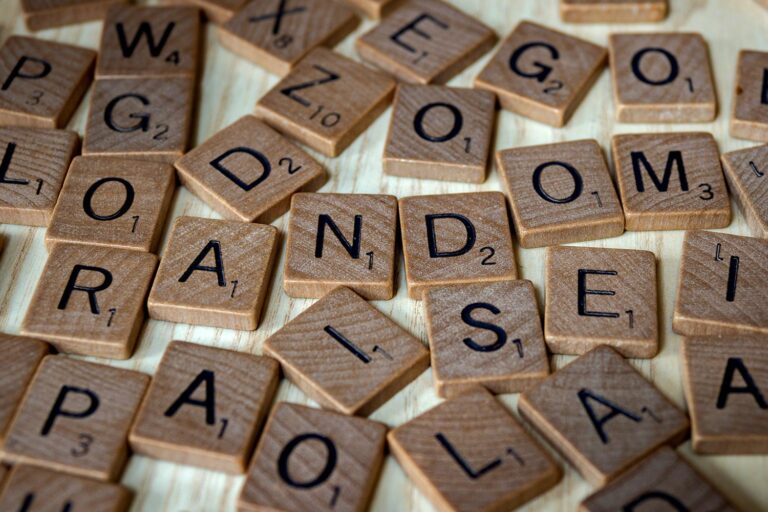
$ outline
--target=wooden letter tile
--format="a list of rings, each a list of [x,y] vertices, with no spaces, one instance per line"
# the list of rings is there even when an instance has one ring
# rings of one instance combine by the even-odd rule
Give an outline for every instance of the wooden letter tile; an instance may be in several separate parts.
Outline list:
[[[43,357],[48,353],[48,345],[43,342],[37,340],[5,334],[0,334],[0,367],[4,368],[0,376],[0,422],[0,446],[14,414],[34,373]]]
[[[254,511],[279,510],[287,512],[328,509],[340,512],[362,512],[366,510],[377,481],[384,456],[387,429],[385,425],[365,419],[345,416],[338,413],[281,402],[273,410],[255,454],[238,503],[239,511]]]
[[[545,339],[551,352],[559,354],[582,354],[599,345],[610,345],[625,357],[650,358],[658,353],[658,325],[656,263],[654,254],[650,251],[561,246],[548,248],[546,255],[546,274]]]
[[[52,128],[64,127],[79,104],[92,79],[94,61],[96,56],[94,51],[80,47],[23,36],[10,36],[0,50],[0,124]]]
[[[539,382],[549,374],[549,366],[534,289],[530,282],[521,280],[451,286],[427,289],[423,297],[435,386],[440,397],[451,398],[477,385],[481,385],[494,393],[508,393],[519,392]]]
[[[681,352],[684,388],[692,425],[692,444],[695,452],[703,454],[768,454],[768,347],[764,336],[729,336],[728,338],[712,337],[690,338],[684,339]]]
[[[0,223],[45,226],[49,223],[63,182],[71,160],[80,149],[80,141],[77,132],[51,129],[6,127],[0,129],[0,153],[3,165],[0,165]]]
[[[149,317],[159,320],[242,330],[256,330],[271,276],[271,270],[278,243],[278,230],[272,226],[192,217],[179,217],[174,224],[148,299]]]
[[[62,356],[46,356],[36,373],[6,437],[3,455],[7,461],[34,465],[96,479],[114,481],[119,478],[127,457],[127,438],[129,429],[150,379],[146,374],[73,359]]]
[[[521,247],[529,248],[619,236],[624,232],[624,217],[620,203],[612,182],[602,149],[595,140],[584,140],[502,150],[496,154],[497,165],[510,201],[515,228]]]
[[[707,43],[699,33],[647,33],[643,34],[612,34],[609,41],[610,63],[618,121],[640,123],[665,122],[706,122],[714,120],[717,112],[717,100],[712,74]]]
[[[159,240],[175,186],[174,170],[170,165],[157,162],[137,161],[107,157],[77,157],[73,161],[59,196],[45,239],[49,247],[56,242],[84,243],[153,252]]]
[[[420,300],[426,287],[479,282],[493,282],[517,279],[517,274],[508,215],[505,198],[500,192],[479,192],[475,193],[415,196],[399,199],[400,221],[409,298]]]
[[[431,83],[443,84],[473,63],[493,47],[498,37],[491,28],[442,0],[407,0],[371,30],[356,40],[356,48],[362,59],[388,72],[403,82],[426,84]]]
[[[429,366],[429,354],[419,341],[348,288],[339,287],[315,303],[270,337],[264,344],[265,353],[279,360],[286,375],[310,397],[325,407],[335,409],[347,414],[369,415],[424,371]]]
[[[324,184],[327,176],[324,168],[309,155],[253,116],[244,116],[233,124],[217,133],[201,145],[186,154],[175,163],[182,183],[224,217],[228,219],[268,224],[289,210],[291,195],[299,191],[315,191]]]
[[[96,78],[151,76],[185,76],[191,79],[195,76],[198,63],[198,53],[200,45],[200,13],[196,8],[186,7],[168,7],[113,5],[108,11],[103,26],[99,53],[96,69]]]
[[[130,444],[134,452],[175,462],[235,473],[245,472],[258,433],[266,416],[278,383],[279,366],[275,360],[265,357],[178,341],[169,344],[150,385],[129,436]]]
[[[560,13],[563,21],[581,23],[627,23],[656,22],[664,20],[668,13],[668,0],[560,0]]]
[[[336,157],[385,110],[393,95],[395,82],[383,74],[325,48],[317,48],[311,52],[284,78],[256,104],[256,115],[279,130],[327,156]]]
[[[366,299],[391,299],[394,295],[394,286],[397,220],[397,200],[394,196],[354,194],[321,194],[302,193],[293,195],[285,261],[284,286],[286,293],[293,297],[319,298],[338,286],[347,286]]]
[[[559,127],[565,124],[599,75],[606,63],[607,53],[605,48],[534,23],[522,21],[502,44],[496,53],[475,80],[475,86],[496,93],[503,108],[541,122]]]
[[[120,485],[96,481],[89,479],[25,465],[14,466],[9,476],[8,484],[0,495],[0,510],[32,512],[60,511],[117,512],[127,512],[133,497],[130,490]]]
[[[675,445],[683,441],[688,432],[689,425],[686,416],[614,350],[607,346],[599,346],[556,372],[536,388],[521,394],[518,404],[519,412],[593,485],[604,485],[662,445]]]
[[[495,120],[495,96],[489,92],[474,89],[419,85],[400,85],[395,97],[394,107],[383,157],[383,166],[385,173],[395,176],[481,183],[485,180],[488,157]]]
[[[284,76],[308,53],[317,46],[332,47],[354,30],[359,20],[352,10],[338,2],[323,0],[253,0],[248,3],[223,25],[219,31],[219,37],[223,45],[277,75]]]
[[[107,9],[114,4],[126,4],[130,0],[20,0],[27,28],[33,31],[49,28],[81,23],[88,21],[101,19],[105,17]]]
[[[663,447],[626,473],[584,500],[579,508],[579,512],[610,512],[636,510],[704,510],[724,512],[736,512],[737,509],[729,504],[727,499],[723,496],[698,472],[671,448]]]
[[[677,296],[673,316],[673,329],[676,333],[688,336],[709,335],[768,334],[768,240],[725,234],[700,231],[687,232],[683,244]]]
[[[186,149],[194,98],[194,82],[186,77],[139,78],[96,80],[92,94],[90,108],[83,143],[83,154],[146,159],[172,163],[182,155]]]
[[[768,176],[768,145],[754,147],[723,154],[722,159],[724,171],[731,193],[735,196],[736,202],[750,227],[753,235],[763,238],[768,238]]]
[[[730,131],[731,136],[735,137],[763,142],[768,142],[768,52],[762,52],[742,50],[739,55]]]
[[[722,171],[717,144],[710,133],[684,133],[614,135],[612,141],[612,150],[619,191],[623,205],[626,230],[635,231],[721,228],[730,225],[731,215],[730,202]]]
[[[449,400],[391,431],[387,436],[390,450],[411,479],[439,510],[459,512],[511,510],[525,503],[554,486],[560,479],[562,473],[549,456],[512,416],[508,410],[487,391],[478,389]]]
[[[157,256],[137,251],[77,244],[58,243],[53,246],[23,322],[22,334],[48,341],[62,352],[120,359],[125,359],[131,356],[140,329],[144,319],[144,304],[157,263]]]

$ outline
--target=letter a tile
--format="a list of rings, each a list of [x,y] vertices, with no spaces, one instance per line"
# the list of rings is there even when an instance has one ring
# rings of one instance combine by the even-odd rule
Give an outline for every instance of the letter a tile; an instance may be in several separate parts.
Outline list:
[[[739,55],[732,114],[730,128],[730,133],[733,137],[764,142],[768,142],[768,52],[762,52],[742,50]]]
[[[29,383],[42,359],[48,352],[48,344],[37,340],[5,334],[0,334],[0,367],[4,370],[0,374],[0,395],[2,399],[0,403],[0,445],[1,445],[8,427]]]
[[[6,461],[33,465],[95,479],[114,481],[120,477],[127,457],[127,439],[129,428],[151,377],[141,373],[73,359],[62,356],[46,356],[36,374],[6,437],[3,456]]]
[[[687,417],[613,349],[607,346],[599,346],[556,372],[538,386],[521,394],[518,404],[519,413],[545,438],[593,485],[602,486],[661,446],[679,444],[687,435],[689,426]]]
[[[561,472],[549,456],[513,417],[506,408],[485,390],[474,390],[447,401],[391,431],[388,435],[388,443],[391,451],[410,478],[439,510],[457,512],[510,510],[520,506],[553,487],[561,479]]]
[[[369,415],[424,371],[429,366],[429,354],[419,341],[349,289],[341,287],[334,290],[311,306],[270,337],[264,344],[265,353],[279,360],[286,375],[310,397],[325,407],[335,409],[348,414]]]
[[[768,145],[764,145],[735,151],[723,154],[722,159],[724,171],[731,193],[735,196],[736,201],[754,236],[762,238],[768,238],[768,176]]]

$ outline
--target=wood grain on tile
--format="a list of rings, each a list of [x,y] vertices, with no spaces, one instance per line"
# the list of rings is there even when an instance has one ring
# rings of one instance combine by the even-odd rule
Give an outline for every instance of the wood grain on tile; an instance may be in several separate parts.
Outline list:
[[[399,0],[340,0],[343,2],[370,18],[378,20],[390,12],[391,8],[399,3]]]
[[[104,18],[109,7],[115,4],[126,4],[130,0],[20,0],[22,10],[27,28],[34,31],[80,23]]]
[[[0,366],[4,369],[0,376],[0,447],[5,437],[6,432],[28,386],[42,358],[49,352],[48,344],[38,340],[5,334],[0,334]]]
[[[730,135],[737,138],[768,142],[768,52],[741,50],[739,54],[730,126]]]
[[[633,23],[662,21],[668,15],[668,0],[560,0],[560,13],[563,21],[581,23]]]
[[[764,145],[730,152],[722,155],[722,160],[724,172],[729,188],[754,236],[768,239],[768,176],[768,145]]]
[[[193,6],[201,9],[206,19],[218,25],[222,25],[227,21],[240,9],[246,4],[248,0],[160,0],[157,2],[161,5]]]

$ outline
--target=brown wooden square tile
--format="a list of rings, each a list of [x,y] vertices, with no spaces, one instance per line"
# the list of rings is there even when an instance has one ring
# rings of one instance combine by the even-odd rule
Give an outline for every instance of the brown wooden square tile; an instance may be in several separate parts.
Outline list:
[[[475,87],[492,91],[498,96],[502,108],[547,124],[559,127],[565,124],[599,75],[607,61],[607,49],[591,43],[531,22],[522,21],[510,34],[475,80]]]
[[[163,355],[129,435],[131,449],[137,453],[183,464],[236,473],[245,472],[258,434],[272,402],[279,378],[279,366],[275,360],[250,354],[173,340]]]
[[[647,123],[660,122],[706,122],[714,120],[717,113],[717,98],[710,63],[708,45],[699,33],[643,33],[639,34],[612,34],[609,39],[610,65],[613,84],[617,120],[621,122]]]
[[[434,380],[438,395],[445,398],[452,398],[476,386],[480,385],[494,393],[510,393],[519,392],[544,379],[550,371],[534,289],[530,281],[519,280],[429,288],[424,295],[424,306]]]
[[[484,182],[495,121],[495,96],[487,91],[465,88],[404,84],[398,87],[383,157],[383,169],[387,175],[475,183]]]
[[[88,21],[101,19],[105,17],[107,9],[113,4],[126,4],[129,0],[20,0],[21,6],[27,28],[33,31],[81,23]]]
[[[560,13],[563,21],[581,23],[627,23],[658,22],[666,18],[668,13],[668,0],[560,0]]]
[[[684,441],[689,427],[687,417],[613,349],[607,346],[599,346],[556,372],[540,385],[521,394],[518,404],[519,412],[593,485],[604,485],[662,445],[674,445]]]
[[[255,114],[283,133],[328,156],[337,156],[386,109],[394,93],[395,82],[381,73],[325,48],[317,48],[311,52],[265,95],[257,102]]]
[[[677,295],[673,317],[673,329],[676,333],[689,336],[750,334],[768,334],[768,240],[727,234],[698,231],[687,232],[683,243]]]
[[[366,16],[378,20],[390,12],[391,8],[399,3],[399,0],[341,0],[341,1],[360,12]]]
[[[38,340],[5,334],[0,334],[0,367],[4,368],[0,376],[0,435],[0,447],[5,437],[5,434],[28,386],[42,358],[49,352],[48,344]]]
[[[282,510],[288,512],[300,512],[325,508],[340,512],[362,512],[366,510],[377,481],[384,455],[387,426],[367,419],[345,416],[338,413],[282,402],[273,409],[256,451],[238,502],[238,510],[247,511]]]
[[[47,356],[43,360],[8,431],[3,451],[4,460],[33,465],[95,479],[114,481],[119,478],[127,457],[127,434],[150,379],[149,375],[73,359],[62,356]]]
[[[728,226],[731,220],[730,202],[722,171],[717,143],[711,134],[700,132],[684,133],[614,135],[612,141],[612,151],[619,192],[623,205],[626,230],[631,231],[641,231],[720,228]]]
[[[137,251],[77,244],[57,243],[51,250],[21,327],[22,334],[48,341],[61,352],[119,359],[126,359],[131,356],[144,318],[144,304],[157,263],[156,255]]]
[[[280,361],[284,373],[311,398],[324,407],[335,409],[347,414],[369,415],[422,373],[429,366],[429,353],[418,340],[349,289],[339,287],[323,297],[276,332],[264,344],[264,352]]]
[[[219,39],[224,46],[273,73],[283,76],[290,72],[302,58],[317,46],[332,47],[354,30],[360,20],[351,9],[341,3],[322,0],[306,0],[290,2],[285,0],[252,0],[246,4],[219,29]]]
[[[287,294],[293,297],[320,298],[338,286],[346,286],[367,299],[391,299],[395,292],[394,286],[397,222],[397,200],[394,196],[355,194],[321,194],[302,193],[293,195],[288,230],[284,277],[284,288]]]
[[[378,24],[356,41],[356,49],[362,59],[382,69],[404,82],[425,84],[432,83],[443,84],[472,64],[493,47],[498,37],[491,28],[448,3],[441,0],[405,0]]]
[[[429,287],[480,282],[492,282],[518,279],[505,197],[499,192],[479,192],[473,193],[413,196],[399,199],[399,214],[409,298],[421,300],[423,292]]]
[[[697,337],[684,339],[681,349],[684,388],[691,421],[693,451],[702,454],[768,454],[768,348],[764,336],[743,336],[717,337]]]
[[[83,144],[83,154],[145,159],[172,163],[182,155],[186,149],[189,135],[194,98],[194,82],[187,77],[147,77],[139,78],[96,80],[92,95]]]
[[[582,354],[599,345],[610,345],[625,357],[650,358],[657,354],[659,347],[656,265],[655,256],[651,251],[560,246],[548,248],[546,254],[546,289],[544,334],[548,347],[555,354]]]
[[[529,248],[619,236],[624,232],[624,215],[610,175],[603,151],[595,140],[576,141],[508,149],[496,153],[496,162],[511,205],[513,222],[521,247]]]
[[[299,191],[315,191],[325,183],[327,174],[323,166],[309,155],[253,116],[247,115],[225,128],[185,155],[175,163],[181,182],[225,218],[250,222],[269,223],[288,211],[292,195]]]
[[[45,237],[48,246],[58,242],[82,243],[154,252],[161,235],[175,186],[175,177],[172,166],[158,162],[131,160],[108,157],[77,157],[73,161],[63,186]]]
[[[0,223],[40,226],[47,226],[50,221],[59,193],[70,163],[74,155],[79,152],[80,142],[78,133],[71,131],[37,128],[0,127],[0,149],[3,164],[0,164]]]
[[[246,4],[248,0],[160,0],[157,2],[162,5],[194,6],[202,10],[206,19],[218,25],[224,24],[227,21],[239,10]]]
[[[4,77],[0,89],[0,123],[7,125],[54,128],[65,127],[91,82],[96,53],[90,49],[34,38],[14,35],[8,38],[0,49],[0,77]]]
[[[525,503],[556,485],[561,477],[561,471],[549,456],[512,416],[510,412],[487,391],[478,389],[444,402],[388,433],[388,443],[391,451],[410,478],[439,510],[460,512],[469,511],[511,510]]]
[[[174,223],[148,299],[149,317],[159,320],[242,330],[256,330],[271,277],[272,264],[278,247],[278,230],[272,226],[192,217],[178,217]]]
[[[730,136],[738,138],[768,142],[768,70],[768,52],[762,52],[742,50],[739,54],[735,88],[730,126]]]
[[[768,239],[768,176],[768,145],[764,145],[730,152],[722,155],[723,170],[731,192],[735,197],[736,201],[754,236]]]

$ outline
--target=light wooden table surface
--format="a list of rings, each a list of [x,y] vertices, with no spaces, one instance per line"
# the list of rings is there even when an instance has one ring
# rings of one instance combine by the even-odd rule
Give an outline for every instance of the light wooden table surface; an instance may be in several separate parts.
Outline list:
[[[614,133],[704,130],[713,132],[723,152],[755,144],[730,138],[727,130],[738,50],[745,48],[768,51],[768,11],[753,0],[670,0],[672,8],[669,18],[661,24],[623,25],[566,25],[559,21],[557,0],[452,0],[458,7],[486,22],[503,38],[521,19],[530,19],[606,46],[610,32],[633,31],[693,31],[702,33],[709,44],[717,84],[720,112],[715,123],[690,125],[631,125],[615,123],[609,74],[606,69],[565,128],[555,129],[503,111],[498,117],[495,149],[595,137],[606,150]],[[233,511],[244,478],[132,456],[121,482],[136,492],[132,511]],[[277,82],[277,78],[220,47],[214,25],[205,25],[206,46],[197,106],[195,145],[252,110],[258,98]],[[146,322],[134,357],[126,361],[102,361],[108,364],[152,373],[170,340],[179,339],[260,354],[263,341],[312,302],[288,298],[282,289],[283,246],[261,325],[256,332],[242,332],[153,321]],[[495,168],[484,185],[472,185],[387,177],[382,174],[381,157],[391,110],[387,111],[339,157],[332,160],[313,153],[328,169],[331,177],[322,192],[388,193],[398,196],[501,189]],[[654,360],[632,362],[676,403],[683,406],[679,356],[680,338],[670,330],[683,232],[626,233],[620,237],[583,244],[598,247],[638,248],[653,251],[659,260],[661,352]],[[7,244],[0,260],[0,331],[17,333],[47,256],[43,229],[3,225],[0,231]],[[686,442],[679,450],[737,504],[746,510],[768,510],[768,456],[695,456]],[[372,511],[432,511],[431,505],[410,482],[395,461],[388,457],[372,503]],[[370,417],[395,427],[438,403],[428,370]],[[558,457],[565,470],[561,484],[529,504],[523,510],[572,510],[594,489]],[[375,306],[427,343],[422,305],[407,298],[401,263],[396,299],[376,302]],[[39,32],[38,37],[97,48],[102,24],[92,23]],[[541,304],[543,297],[543,249],[516,250],[521,277],[533,281]],[[17,0],[0,0],[0,39],[26,32]],[[171,217],[182,215],[216,217],[212,210],[182,187],[175,194]],[[449,83],[468,87],[491,55],[492,51]],[[309,401],[296,387],[283,379],[277,399],[305,403]],[[345,55],[354,56],[354,39],[374,24],[368,19],[336,49]],[[90,95],[87,95],[69,126],[82,134]],[[740,212],[726,232],[749,234]],[[506,395],[501,398],[516,414],[517,395]],[[284,232],[287,224],[287,214],[273,223]],[[555,356],[554,364],[558,368],[572,358]]]

